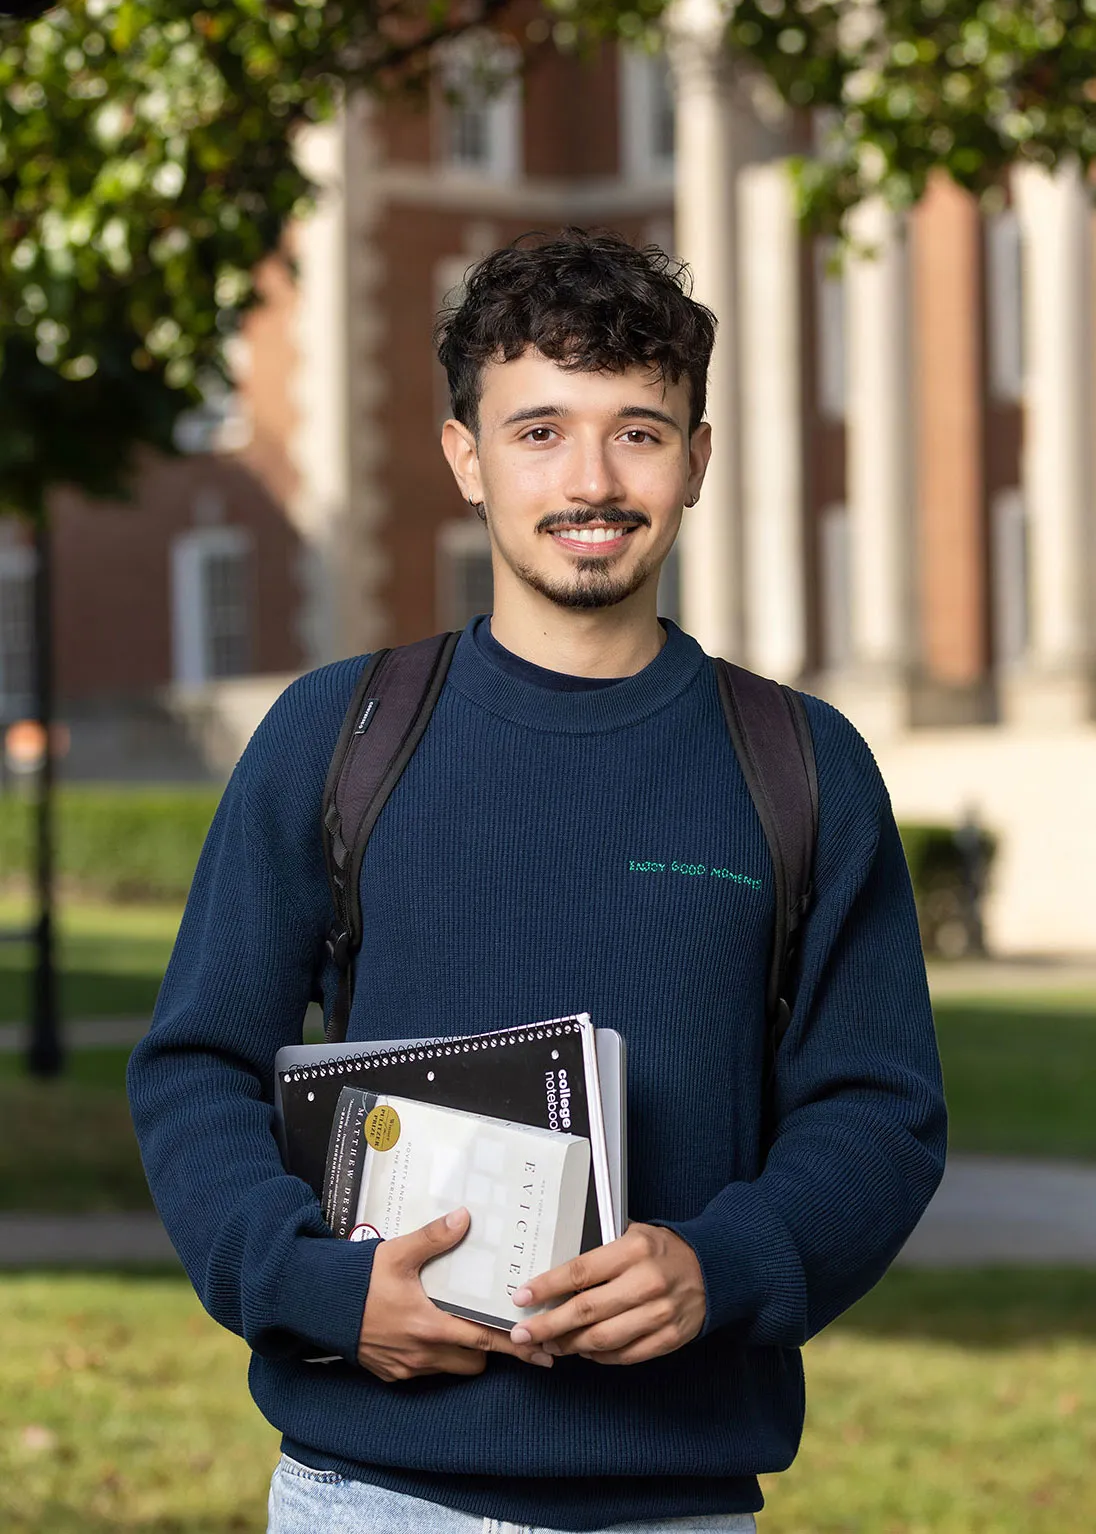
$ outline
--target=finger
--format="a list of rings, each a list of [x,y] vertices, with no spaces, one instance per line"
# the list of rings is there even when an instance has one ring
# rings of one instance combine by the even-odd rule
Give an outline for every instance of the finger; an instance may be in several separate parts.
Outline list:
[[[595,1288],[578,1292],[562,1304],[518,1323],[511,1329],[510,1338],[519,1345],[544,1345],[574,1332],[583,1330],[632,1309],[638,1302],[647,1300],[650,1296],[636,1294],[634,1283],[625,1278],[618,1278]]]
[[[447,1346],[437,1350],[435,1367],[423,1372],[440,1372],[470,1376],[478,1375],[484,1372],[486,1365],[486,1354],[458,1346],[452,1347]]]
[[[593,1352],[580,1355],[594,1362],[606,1365],[628,1365],[649,1361],[677,1350],[682,1345],[675,1329],[664,1328],[637,1340],[622,1349],[610,1352]]]
[[[413,1231],[385,1243],[389,1259],[406,1274],[416,1274],[428,1260],[455,1247],[467,1232],[470,1219],[468,1211],[461,1207]]]
[[[484,1371],[486,1364],[485,1355],[457,1347],[442,1347],[422,1348],[407,1355],[393,1366],[392,1379],[413,1378],[437,1374],[478,1375]]]
[[[627,1238],[621,1238],[616,1241],[582,1254],[574,1259],[531,1280],[516,1291],[513,1297],[514,1303],[520,1307],[544,1303],[570,1295],[577,1291],[604,1284],[625,1272],[634,1264],[635,1254],[625,1245]]]
[[[674,1309],[668,1301],[662,1300],[639,1305],[601,1322],[549,1341],[544,1345],[558,1356],[576,1354],[591,1357],[615,1354],[668,1329],[676,1331]]]
[[[447,1344],[482,1353],[494,1352],[518,1358],[525,1362],[534,1362],[543,1367],[551,1367],[553,1359],[536,1344],[521,1346],[513,1342],[509,1334],[503,1330],[471,1322],[439,1312],[445,1319],[439,1326],[439,1339]]]

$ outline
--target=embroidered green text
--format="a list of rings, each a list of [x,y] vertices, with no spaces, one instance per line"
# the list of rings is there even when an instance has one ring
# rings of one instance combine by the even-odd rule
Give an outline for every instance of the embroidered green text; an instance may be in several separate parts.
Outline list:
[[[713,867],[700,863],[672,861],[669,865],[662,861],[646,860],[629,860],[629,872],[643,874],[663,874],[667,872],[693,877],[707,877],[724,879],[757,890],[763,888],[760,880],[724,867]]]

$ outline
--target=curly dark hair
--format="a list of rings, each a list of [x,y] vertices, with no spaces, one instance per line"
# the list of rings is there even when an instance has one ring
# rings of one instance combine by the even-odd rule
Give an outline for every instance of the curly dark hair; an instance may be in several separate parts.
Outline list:
[[[690,390],[690,432],[700,424],[705,410],[708,368],[717,324],[712,312],[691,297],[691,273],[656,246],[636,248],[618,234],[571,227],[556,237],[531,233],[484,257],[469,271],[461,300],[441,312],[434,333],[438,356],[447,373],[453,415],[472,431],[477,431],[482,368],[490,360],[513,361],[530,347],[570,370],[619,373],[637,364],[649,365],[662,380],[673,383],[686,377]]]

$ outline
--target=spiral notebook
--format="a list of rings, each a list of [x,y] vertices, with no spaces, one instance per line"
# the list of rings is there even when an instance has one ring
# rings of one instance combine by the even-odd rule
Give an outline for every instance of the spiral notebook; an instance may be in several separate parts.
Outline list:
[[[588,1014],[578,1014],[527,1026],[449,1039],[391,1041],[386,1044],[289,1046],[278,1051],[275,1064],[275,1126],[287,1170],[303,1178],[322,1198],[330,1132],[341,1089],[350,1085],[586,1137],[591,1145],[591,1163],[582,1251],[614,1239],[621,1231],[625,1196],[619,1135],[624,1125],[622,1050],[612,1086],[615,1176],[611,1176],[598,1056],[615,1053],[600,1047]]]

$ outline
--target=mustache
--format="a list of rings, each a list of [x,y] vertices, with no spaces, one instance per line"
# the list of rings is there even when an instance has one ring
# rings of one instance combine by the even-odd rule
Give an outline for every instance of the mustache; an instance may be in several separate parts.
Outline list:
[[[650,518],[646,514],[636,510],[612,507],[606,508],[576,507],[566,510],[547,514],[538,521],[534,530],[539,533],[550,532],[562,527],[579,527],[595,523],[601,523],[607,525],[650,526]]]

